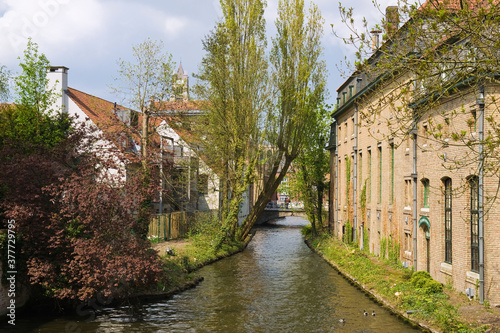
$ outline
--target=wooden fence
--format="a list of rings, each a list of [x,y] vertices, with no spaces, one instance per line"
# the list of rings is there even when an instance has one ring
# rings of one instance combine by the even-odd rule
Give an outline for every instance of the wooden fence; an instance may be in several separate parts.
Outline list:
[[[148,237],[157,237],[161,240],[170,240],[180,238],[184,236],[189,230],[190,220],[193,218],[186,212],[174,212],[166,214],[158,215],[150,222],[148,232]]]

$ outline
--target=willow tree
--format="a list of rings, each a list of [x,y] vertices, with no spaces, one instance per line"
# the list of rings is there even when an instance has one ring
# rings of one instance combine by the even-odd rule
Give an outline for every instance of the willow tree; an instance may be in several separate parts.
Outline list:
[[[205,101],[203,108],[207,111],[196,131],[201,140],[205,155],[210,159],[209,164],[221,178],[222,192],[222,210],[223,238],[236,236],[240,206],[244,193],[251,184],[258,155],[259,147],[262,141],[261,120],[269,100],[268,93],[268,84],[267,61],[265,52],[266,42],[264,13],[265,1],[259,0],[220,0],[223,16],[221,21],[217,23],[214,29],[202,42],[206,54],[202,61],[198,78],[202,82],[196,86],[198,95]]]
[[[272,83],[274,90],[274,107],[268,112],[266,120],[265,137],[271,148],[272,154],[267,162],[270,168],[262,189],[250,213],[241,228],[241,236],[245,237],[251,229],[285,176],[291,164],[299,155],[304,148],[314,137],[317,124],[316,115],[324,99],[326,78],[326,66],[322,56],[323,50],[321,43],[323,19],[317,5],[311,3],[308,14],[305,13],[303,0],[296,0],[290,1],[280,0],[278,6],[278,16],[276,20],[277,35],[273,40],[270,61],[272,65]]]

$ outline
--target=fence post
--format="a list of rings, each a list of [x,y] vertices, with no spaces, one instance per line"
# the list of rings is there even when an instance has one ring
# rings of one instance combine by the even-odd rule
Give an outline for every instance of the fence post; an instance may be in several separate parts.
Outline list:
[[[160,216],[157,216],[157,229],[158,227],[157,232],[158,241],[160,238]]]
[[[169,213],[168,218],[168,238],[170,241],[171,237],[171,213]]]
[[[162,214],[163,222],[163,240],[166,240],[166,215],[164,214]]]

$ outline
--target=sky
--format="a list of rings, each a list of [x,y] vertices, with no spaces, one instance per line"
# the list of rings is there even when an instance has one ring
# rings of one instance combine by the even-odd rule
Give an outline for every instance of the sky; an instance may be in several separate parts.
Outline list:
[[[201,41],[208,35],[222,15],[218,0],[14,0],[0,0],[0,66],[4,65],[14,74],[20,70],[19,64],[29,36],[37,44],[40,52],[45,54],[53,66],[68,66],[68,86],[109,101],[122,103],[118,96],[113,94],[111,86],[117,86],[115,79],[118,75],[118,59],[131,60],[132,48],[148,38],[163,41],[166,52],[171,53],[177,68],[181,62],[183,69],[190,77],[190,84],[194,84],[193,73],[197,73],[204,54]],[[336,90],[345,80],[341,73],[347,69],[342,61],[347,57],[352,58],[354,49],[346,45],[332,33],[331,23],[342,36],[348,36],[348,30],[340,20],[339,2],[330,0],[315,0],[325,20],[323,41],[324,55],[328,69],[328,103],[333,104],[336,98]],[[342,5],[354,8],[355,15],[360,23],[362,17],[366,17],[371,27],[379,23],[383,14],[373,6],[372,0],[346,0]],[[278,0],[268,0],[265,14],[268,36],[272,37],[275,33],[274,22],[276,18]],[[378,0],[380,8],[397,4],[397,0]],[[306,8],[311,0],[305,0]]]

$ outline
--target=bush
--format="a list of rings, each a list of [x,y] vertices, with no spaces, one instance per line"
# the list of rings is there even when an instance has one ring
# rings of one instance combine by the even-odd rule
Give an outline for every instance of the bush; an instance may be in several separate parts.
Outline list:
[[[304,226],[301,230],[302,235],[307,238],[307,237],[311,235],[312,231],[312,228],[311,224],[308,224]]]
[[[411,277],[410,281],[412,285],[423,290],[427,293],[435,293],[442,292],[443,288],[441,284],[437,281],[433,280],[429,273],[425,271],[419,271],[414,273]]]

